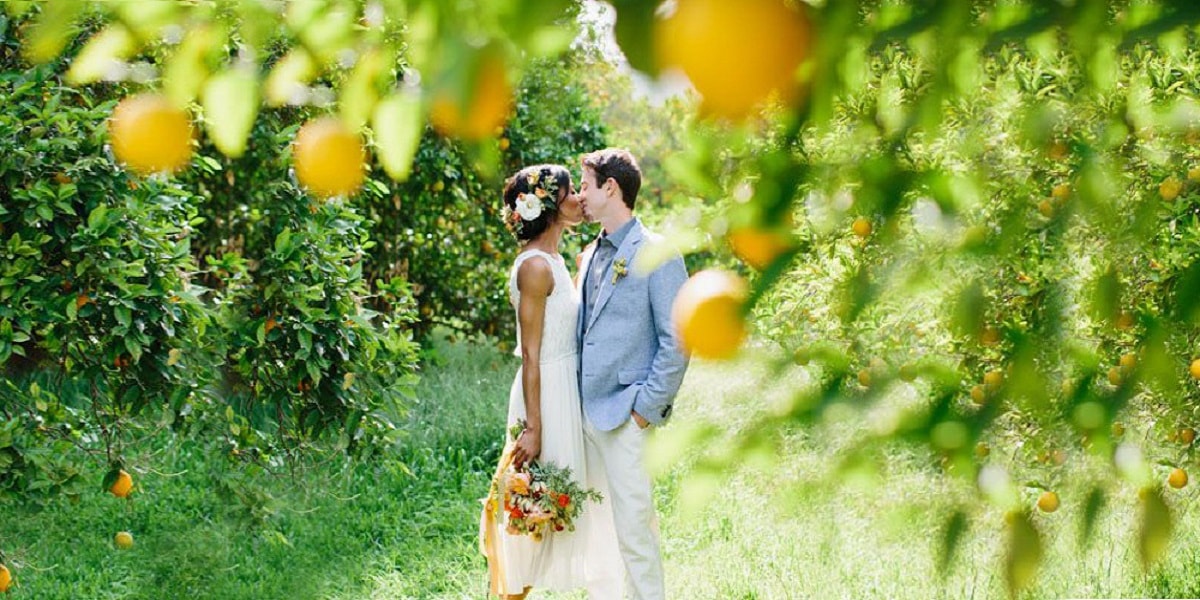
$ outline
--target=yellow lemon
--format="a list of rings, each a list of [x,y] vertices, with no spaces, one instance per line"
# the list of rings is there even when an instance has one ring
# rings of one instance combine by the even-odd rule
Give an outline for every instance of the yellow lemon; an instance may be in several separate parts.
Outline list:
[[[1162,182],[1159,187],[1159,192],[1162,199],[1169,202],[1175,200],[1179,195],[1182,190],[1183,186],[1181,181],[1174,177],[1170,177]]]
[[[1122,355],[1119,362],[1120,366],[1125,369],[1131,369],[1135,367],[1137,362],[1136,354],[1131,353],[1127,353]]]
[[[718,359],[729,358],[737,352],[746,335],[746,322],[741,309],[746,296],[746,286],[743,280],[729,272],[717,270],[704,270],[691,277],[680,290],[672,309],[672,319],[684,350],[705,358]]]
[[[1180,442],[1186,445],[1191,445],[1196,438],[1196,433],[1195,428],[1187,427],[1181,429],[1179,432],[1179,438]]]
[[[1060,500],[1057,494],[1052,491],[1044,491],[1039,497],[1037,503],[1037,507],[1044,512],[1049,513],[1055,512],[1060,507]]]
[[[11,586],[12,582],[12,577],[8,568],[4,565],[0,563],[0,593],[7,592]]]
[[[854,234],[860,238],[867,238],[871,233],[873,228],[870,220],[864,217],[857,217],[852,224],[852,230]]]
[[[656,38],[659,64],[664,67],[678,67],[685,73],[703,99],[702,109],[708,114],[735,119],[744,118],[773,93],[779,92],[782,100],[792,103],[797,97],[796,73],[810,51],[810,24],[804,12],[793,8],[783,0],[677,0],[675,13],[657,23]]]
[[[300,129],[293,143],[294,161],[297,179],[310,192],[321,197],[348,196],[356,192],[362,184],[365,174],[366,153],[359,136],[350,130],[339,120],[333,117],[322,117],[308,122]]]
[[[989,346],[994,345],[1000,341],[1000,332],[995,328],[990,326],[985,328],[981,336],[981,343]]]
[[[1133,315],[1127,312],[1122,312],[1117,316],[1116,327],[1121,330],[1127,330],[1133,327],[1134,323],[1134,319]]]
[[[734,230],[728,234],[727,239],[735,255],[748,265],[758,270],[762,270],[774,262],[778,257],[791,248],[791,241],[785,233],[748,227]]]
[[[1182,468],[1173,468],[1169,475],[1167,480],[1169,485],[1173,488],[1180,489],[1186,486],[1188,482],[1188,475]]]
[[[1043,217],[1050,218],[1054,216],[1054,207],[1051,201],[1047,199],[1042,199],[1037,206],[1038,211]]]
[[[984,404],[986,398],[986,394],[982,385],[974,385],[970,391],[970,395],[973,402],[977,404]]]
[[[866,387],[870,387],[871,383],[871,375],[868,369],[865,368],[860,370],[857,374],[857,379],[860,385]]]
[[[501,130],[511,110],[513,92],[503,61],[495,55],[488,55],[480,61],[468,105],[464,106],[448,91],[444,90],[435,96],[431,104],[430,118],[435,128],[444,135],[474,140],[485,138]]]
[[[1111,385],[1117,386],[1121,384],[1122,380],[1122,375],[1119,367],[1113,367],[1109,369],[1107,375],[1107,379]]]
[[[1003,381],[1003,373],[998,370],[993,370],[986,373],[983,380],[985,385],[994,388],[1000,386]]]
[[[114,544],[120,549],[128,549],[133,547],[134,543],[133,537],[130,532],[120,531],[114,537]]]
[[[1189,370],[1190,375],[1195,379],[1200,380],[1200,359],[1195,359],[1190,363]]]
[[[172,104],[163,96],[155,94],[141,94],[124,99],[116,106],[108,123],[108,128],[112,149],[117,159],[132,171],[145,175],[162,172],[174,172],[189,164],[192,152],[192,126],[186,113]]]
[[[123,470],[120,470],[116,479],[109,489],[110,493],[119,498],[127,498],[132,490],[133,486],[133,480],[129,473]]]

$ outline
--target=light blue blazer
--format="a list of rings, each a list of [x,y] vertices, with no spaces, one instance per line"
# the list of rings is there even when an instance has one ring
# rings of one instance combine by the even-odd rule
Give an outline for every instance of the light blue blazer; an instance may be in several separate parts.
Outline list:
[[[682,258],[676,255],[649,274],[640,275],[633,270],[634,258],[642,243],[658,238],[638,221],[625,237],[601,283],[595,304],[585,323],[581,309],[577,332],[580,359],[579,374],[581,399],[585,415],[597,429],[604,431],[614,430],[631,419],[631,411],[635,410],[653,425],[660,425],[668,419],[688,364],[688,359],[681,350],[671,319],[671,309],[677,293],[689,276]],[[587,289],[590,264],[595,247],[594,243],[585,250],[581,259],[581,289]],[[623,260],[627,272],[613,283],[613,266]]]

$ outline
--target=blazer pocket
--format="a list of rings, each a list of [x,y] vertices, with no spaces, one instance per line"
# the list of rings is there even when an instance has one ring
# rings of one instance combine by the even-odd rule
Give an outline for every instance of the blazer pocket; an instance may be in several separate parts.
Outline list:
[[[618,380],[621,385],[630,385],[646,381],[649,377],[650,371],[649,369],[636,369],[632,370],[623,370],[618,373]]]

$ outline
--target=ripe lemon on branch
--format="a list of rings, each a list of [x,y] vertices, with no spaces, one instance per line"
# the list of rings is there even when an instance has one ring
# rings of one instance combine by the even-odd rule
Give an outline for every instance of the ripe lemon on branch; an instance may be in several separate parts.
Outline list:
[[[704,358],[715,359],[731,358],[739,349],[746,335],[746,323],[741,309],[747,293],[745,282],[733,273],[717,270],[704,270],[691,277],[680,290],[672,308],[672,319],[684,350]]]
[[[176,171],[186,166],[191,159],[193,131],[190,120],[185,111],[172,104],[166,97],[156,94],[141,94],[126,98],[117,105],[110,118],[108,128],[112,149],[117,159],[132,171],[142,175]]]
[[[129,473],[122,469],[118,471],[116,476],[112,483],[108,486],[108,491],[118,498],[127,498],[133,489],[133,480]]]
[[[786,103],[795,102],[797,94],[796,73],[809,53],[811,29],[805,13],[788,5],[784,0],[678,0],[675,12],[657,24],[656,35],[657,58],[661,67],[680,67],[703,98],[703,110],[713,115],[735,119],[742,119],[776,91]]]
[[[299,130],[293,144],[294,160],[297,179],[310,192],[321,197],[348,196],[354,194],[362,185],[365,175],[366,152],[359,137],[335,117],[322,117],[308,122]]]

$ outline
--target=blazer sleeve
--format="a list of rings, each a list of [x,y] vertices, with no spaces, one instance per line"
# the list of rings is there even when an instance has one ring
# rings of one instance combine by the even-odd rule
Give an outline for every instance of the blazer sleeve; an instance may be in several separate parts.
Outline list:
[[[686,267],[681,257],[675,256],[651,273],[648,279],[650,307],[657,343],[657,347],[648,378],[638,391],[634,403],[634,410],[653,425],[660,425],[670,417],[675,397],[683,381],[689,359],[682,351],[671,317],[672,306],[679,291],[688,278]]]

